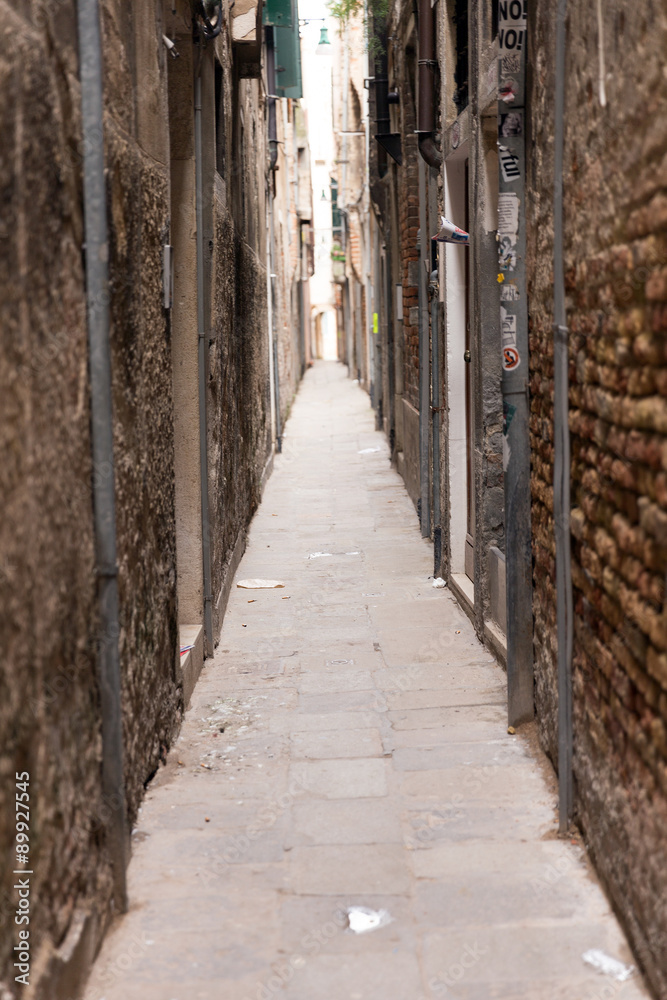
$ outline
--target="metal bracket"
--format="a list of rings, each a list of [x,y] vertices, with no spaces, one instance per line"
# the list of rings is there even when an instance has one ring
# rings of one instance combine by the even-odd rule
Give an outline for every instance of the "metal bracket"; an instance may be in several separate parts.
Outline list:
[[[112,578],[118,576],[118,566],[104,563],[96,565],[95,570],[97,576],[108,578]]]

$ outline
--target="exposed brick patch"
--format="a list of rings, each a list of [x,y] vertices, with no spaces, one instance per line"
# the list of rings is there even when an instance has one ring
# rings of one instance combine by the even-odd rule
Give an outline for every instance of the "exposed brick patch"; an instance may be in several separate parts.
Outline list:
[[[598,43],[583,3],[570,6],[566,126],[565,233],[570,354],[570,427],[572,436],[573,578],[575,593],[574,698],[577,808],[596,860],[657,994],[667,993],[667,845],[667,616],[665,612],[665,574],[667,570],[667,307],[667,125],[656,109],[667,101],[667,82],[662,71],[665,27],[646,33],[640,25],[650,14],[643,1],[622,28],[617,11],[605,12],[609,106],[603,111],[589,82],[595,75]],[[531,414],[536,698],[542,741],[556,760],[556,684],[555,551],[553,531],[553,442],[552,239],[553,5],[541,3],[531,27],[535,71],[530,96],[528,197]]]

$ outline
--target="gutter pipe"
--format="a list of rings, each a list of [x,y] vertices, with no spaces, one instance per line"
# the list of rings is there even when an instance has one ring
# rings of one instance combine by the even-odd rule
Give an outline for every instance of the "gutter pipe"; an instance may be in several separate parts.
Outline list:
[[[269,91],[267,96],[268,114],[268,135],[270,159],[270,170],[275,171],[277,167],[278,147],[277,131],[276,98],[273,93],[275,89],[275,35],[273,26],[266,26],[265,31],[267,80]]]
[[[126,872],[128,848],[123,757],[121,682],[118,638],[119,628],[113,441],[108,256],[108,226],[104,165],[102,51],[98,0],[78,0],[77,6],[83,136],[99,136],[98,141],[84,143],[83,174],[83,191],[85,226],[85,262],[90,385],[91,433],[93,468],[93,505],[99,625],[99,640],[97,648],[97,667],[102,719],[102,788],[104,814],[108,816],[106,839],[112,866],[114,904],[121,913],[127,910]]]
[[[566,26],[567,0],[559,0],[557,9],[555,85],[554,174],[554,513],[556,553],[558,680],[558,766],[559,788],[559,832],[566,833],[573,814],[573,769],[572,670],[573,624],[573,600],[571,568],[570,501],[570,470],[568,336],[565,300],[563,245],[563,169]]]
[[[431,0],[419,0],[418,10],[419,16],[418,104],[418,126],[417,130],[420,155],[430,167],[438,169],[442,166],[443,158],[435,143],[435,72],[438,64],[435,55],[435,10],[431,5]]]
[[[206,6],[202,0],[197,5],[199,15],[204,23],[202,30],[204,37],[209,40],[215,39],[221,32],[223,20],[222,15],[222,4],[221,0],[216,0],[216,13],[214,16],[215,23],[212,22],[207,13]]]
[[[429,292],[431,299],[431,348],[432,354],[431,395],[432,399],[431,408],[432,416],[433,510],[434,566],[434,577],[441,576],[442,545],[440,472],[440,418],[441,404],[440,381],[440,350],[438,312],[438,270],[433,270],[430,277]]]
[[[203,181],[202,148],[202,110],[201,87],[202,49],[200,40],[199,62],[195,83],[195,152],[196,220],[198,359],[199,438],[200,452],[201,514],[204,600],[204,636],[205,656],[210,657],[214,652],[212,609],[213,598],[211,576],[210,526],[209,498],[208,493],[207,398],[208,346],[205,324],[204,285]]]

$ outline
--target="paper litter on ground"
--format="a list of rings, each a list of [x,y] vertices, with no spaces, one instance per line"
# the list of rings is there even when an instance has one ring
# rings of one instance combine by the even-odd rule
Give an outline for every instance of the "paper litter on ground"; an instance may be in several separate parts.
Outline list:
[[[394,920],[386,909],[374,910],[365,907],[357,906],[347,908],[345,912],[347,916],[349,929],[357,934],[369,932],[384,926]]]
[[[634,966],[628,965],[608,955],[600,949],[590,949],[582,955],[583,960],[601,973],[610,976],[620,982],[628,980],[634,973]]]
[[[253,578],[240,581],[237,584],[237,588],[250,589],[269,589],[284,588],[285,584],[281,581],[257,578]]]

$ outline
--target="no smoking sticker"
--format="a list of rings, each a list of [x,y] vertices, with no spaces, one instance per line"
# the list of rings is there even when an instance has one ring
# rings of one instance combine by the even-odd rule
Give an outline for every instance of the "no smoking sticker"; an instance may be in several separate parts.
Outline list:
[[[504,370],[509,371],[518,367],[520,363],[520,357],[517,348],[513,347],[514,348],[504,348],[503,353],[503,366]]]
[[[517,315],[509,313],[505,308],[501,306],[501,326],[502,348],[502,366],[505,371],[512,371],[519,367],[521,361],[517,343]]]

